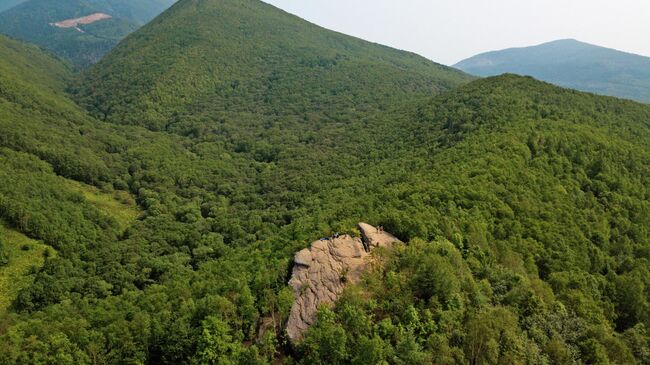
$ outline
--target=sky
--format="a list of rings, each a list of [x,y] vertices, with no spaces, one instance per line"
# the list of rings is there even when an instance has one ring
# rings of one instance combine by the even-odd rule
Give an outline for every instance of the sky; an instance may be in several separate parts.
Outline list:
[[[417,53],[439,63],[450,65],[482,52],[507,48],[535,45],[554,40],[570,38],[623,51],[650,56],[650,1],[646,0],[263,0],[284,10],[321,26],[370,41]]]

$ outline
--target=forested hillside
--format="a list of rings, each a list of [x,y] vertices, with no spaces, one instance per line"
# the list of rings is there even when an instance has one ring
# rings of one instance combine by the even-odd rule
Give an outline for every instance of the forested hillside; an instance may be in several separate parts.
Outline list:
[[[126,123],[146,126],[151,129],[188,133],[207,120],[211,124],[222,115],[246,120],[259,115],[303,121],[312,126],[319,123],[312,118],[344,119],[387,108],[397,99],[408,100],[446,90],[473,79],[460,71],[434,63],[417,55],[374,44],[323,29],[257,0],[182,1],[121,44],[99,65],[86,73],[79,91],[79,100],[98,118],[121,124]]]
[[[650,57],[633,54],[581,42],[571,39],[565,39],[529,47],[515,48],[483,53],[469,58],[453,66],[471,74],[484,77],[510,73],[526,75],[564,87],[650,103]]]
[[[649,137],[650,109],[641,105],[566,91],[524,77],[504,76],[475,82],[419,108],[414,121],[418,135],[412,144],[432,146],[400,162],[418,169],[392,166],[391,171],[404,180],[384,185],[379,206],[391,207],[380,220],[387,228],[410,240],[409,246],[385,253],[378,268],[358,287],[351,289],[334,311],[323,311],[321,320],[308,334],[302,349],[307,363],[382,363],[489,364],[628,364],[648,362],[648,290],[649,252],[647,222],[650,211],[648,199],[649,152],[645,144]]]
[[[176,0],[92,0],[88,1],[74,0],[29,0],[0,13],[0,32],[15,38],[35,43],[80,67],[85,67],[96,62],[122,39],[173,4]],[[111,17],[90,23],[67,27],[56,26],[55,23],[91,15],[97,13],[102,13]]]
[[[323,30],[257,1],[184,0],[127,39],[103,61],[77,78],[65,65],[32,46],[0,37],[0,178],[0,217],[8,227],[50,247],[6,312],[0,315],[0,364],[266,364],[270,363],[335,364],[649,364],[650,221],[650,106],[562,89],[528,78],[511,75],[479,80],[408,54]],[[349,288],[334,310],[324,309],[303,342],[289,345],[283,328],[293,299],[287,283],[294,253],[316,239],[337,232],[355,234],[357,221],[381,225],[407,243],[391,251],[376,250],[377,263],[359,284]],[[175,31],[194,15],[194,31]],[[71,101],[74,96],[89,112]]]

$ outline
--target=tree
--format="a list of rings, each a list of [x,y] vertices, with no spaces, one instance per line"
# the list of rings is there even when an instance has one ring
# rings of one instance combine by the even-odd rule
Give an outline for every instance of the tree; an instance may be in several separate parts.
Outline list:
[[[199,339],[197,351],[193,360],[193,364],[236,365],[240,356],[244,351],[240,341],[242,336],[235,336],[229,325],[215,316],[211,316],[202,321],[202,330]]]
[[[516,341],[518,334],[517,318],[513,313],[502,307],[496,307],[478,313],[472,316],[469,320],[466,327],[466,337],[465,341],[466,349],[466,355],[471,365],[495,364],[503,362],[512,364],[517,363],[518,358],[517,353],[518,347]]]
[[[616,307],[618,315],[617,322],[618,329],[623,330],[633,327],[638,323],[641,323],[648,318],[648,312],[649,312],[647,299],[645,296],[645,287],[642,280],[633,274],[620,275],[616,280]]]
[[[348,362],[349,355],[347,347],[347,336],[346,332],[342,326],[336,322],[336,316],[334,312],[326,308],[321,308],[318,315],[316,324],[307,331],[302,347],[303,351],[305,355],[303,359],[305,364],[343,364]]]
[[[388,364],[388,360],[394,355],[394,350],[391,345],[380,338],[379,336],[375,335],[374,337],[370,338],[363,336],[359,338],[355,351],[356,355],[352,358],[351,363],[356,365],[375,364]]]
[[[9,256],[4,242],[3,231],[2,227],[0,225],[0,266],[3,266],[8,264],[9,260]]]
[[[424,250],[418,257],[415,267],[415,274],[413,275],[412,282],[416,294],[419,298],[427,300],[436,296],[441,303],[445,303],[452,298],[452,296],[460,290],[460,284],[456,274],[456,270],[447,257],[442,257],[435,253],[430,252],[430,250]]]

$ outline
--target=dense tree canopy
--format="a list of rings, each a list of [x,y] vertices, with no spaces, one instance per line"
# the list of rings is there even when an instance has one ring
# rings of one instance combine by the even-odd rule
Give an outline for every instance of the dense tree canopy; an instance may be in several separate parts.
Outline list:
[[[1,0],[0,5],[0,33],[19,39],[34,43],[69,61],[77,67],[86,67],[96,62],[116,45],[119,41],[173,4],[176,0],[60,0],[56,1],[44,0]],[[87,16],[96,13],[103,13],[112,17],[88,24],[78,24],[74,27],[61,28],[53,25],[55,23]]]
[[[267,102],[247,86],[210,85],[214,93],[187,103],[174,99],[191,81],[191,76],[175,85],[159,74],[134,74],[148,79],[144,91],[134,85],[91,91],[101,77],[124,77],[101,63],[72,89],[99,120],[86,113],[62,91],[72,74],[65,66],[31,46],[0,37],[0,211],[0,220],[57,250],[32,272],[34,282],[19,292],[9,311],[0,315],[0,364],[102,364],[125,363],[172,364],[356,363],[429,364],[643,364],[649,363],[650,222],[650,106],[565,90],[527,78],[508,75],[465,83],[469,78],[430,64],[422,65],[411,55],[384,49],[394,59],[377,56],[368,67],[346,68],[358,61],[356,52],[326,73],[319,65],[281,68],[277,84],[284,87],[264,94]],[[323,309],[302,343],[290,347],[282,330],[293,299],[286,282],[293,254],[313,240],[333,232],[352,232],[361,220],[382,225],[408,244],[376,254],[377,263],[358,286],[350,287],[334,310]],[[134,197],[140,210],[137,219],[124,220],[73,187],[80,182],[94,186],[108,197]],[[307,29],[332,42],[331,48],[370,47],[360,41],[324,35],[311,26]],[[147,53],[137,56],[126,41],[112,57],[147,65]],[[185,1],[175,7],[182,16],[198,3],[216,7],[217,1]],[[246,6],[283,18],[269,7],[246,0]],[[151,24],[176,24],[174,11]],[[350,94],[326,91],[331,85],[348,86]],[[132,38],[137,43],[148,36],[147,28]],[[429,74],[422,88],[411,82]],[[142,96],[130,104],[119,97]],[[250,28],[240,27],[244,43]],[[305,94],[293,91],[305,84]],[[362,79],[374,87],[355,84]]]
[[[7,249],[5,246],[5,241],[3,235],[3,230],[1,226],[0,228],[0,266],[4,266],[8,264],[9,262],[9,254]]]

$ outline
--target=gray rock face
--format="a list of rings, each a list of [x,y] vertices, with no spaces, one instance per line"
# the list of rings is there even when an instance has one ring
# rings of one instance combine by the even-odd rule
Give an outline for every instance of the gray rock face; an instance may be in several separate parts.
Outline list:
[[[358,282],[369,261],[370,254],[364,247],[368,247],[369,251],[376,247],[387,247],[396,242],[402,242],[393,236],[365,223],[359,223],[363,239],[355,238],[347,235],[313,242],[310,248],[303,249],[296,254],[294,259],[295,265],[289,283],[292,287],[294,292],[294,301],[287,324],[287,334],[292,342],[300,341],[305,331],[315,322],[317,310],[320,305],[333,306],[346,285]]]
[[[370,251],[375,248],[380,247],[389,247],[396,242],[402,242],[391,234],[365,223],[359,223],[358,226],[361,232],[363,240],[369,248]]]

